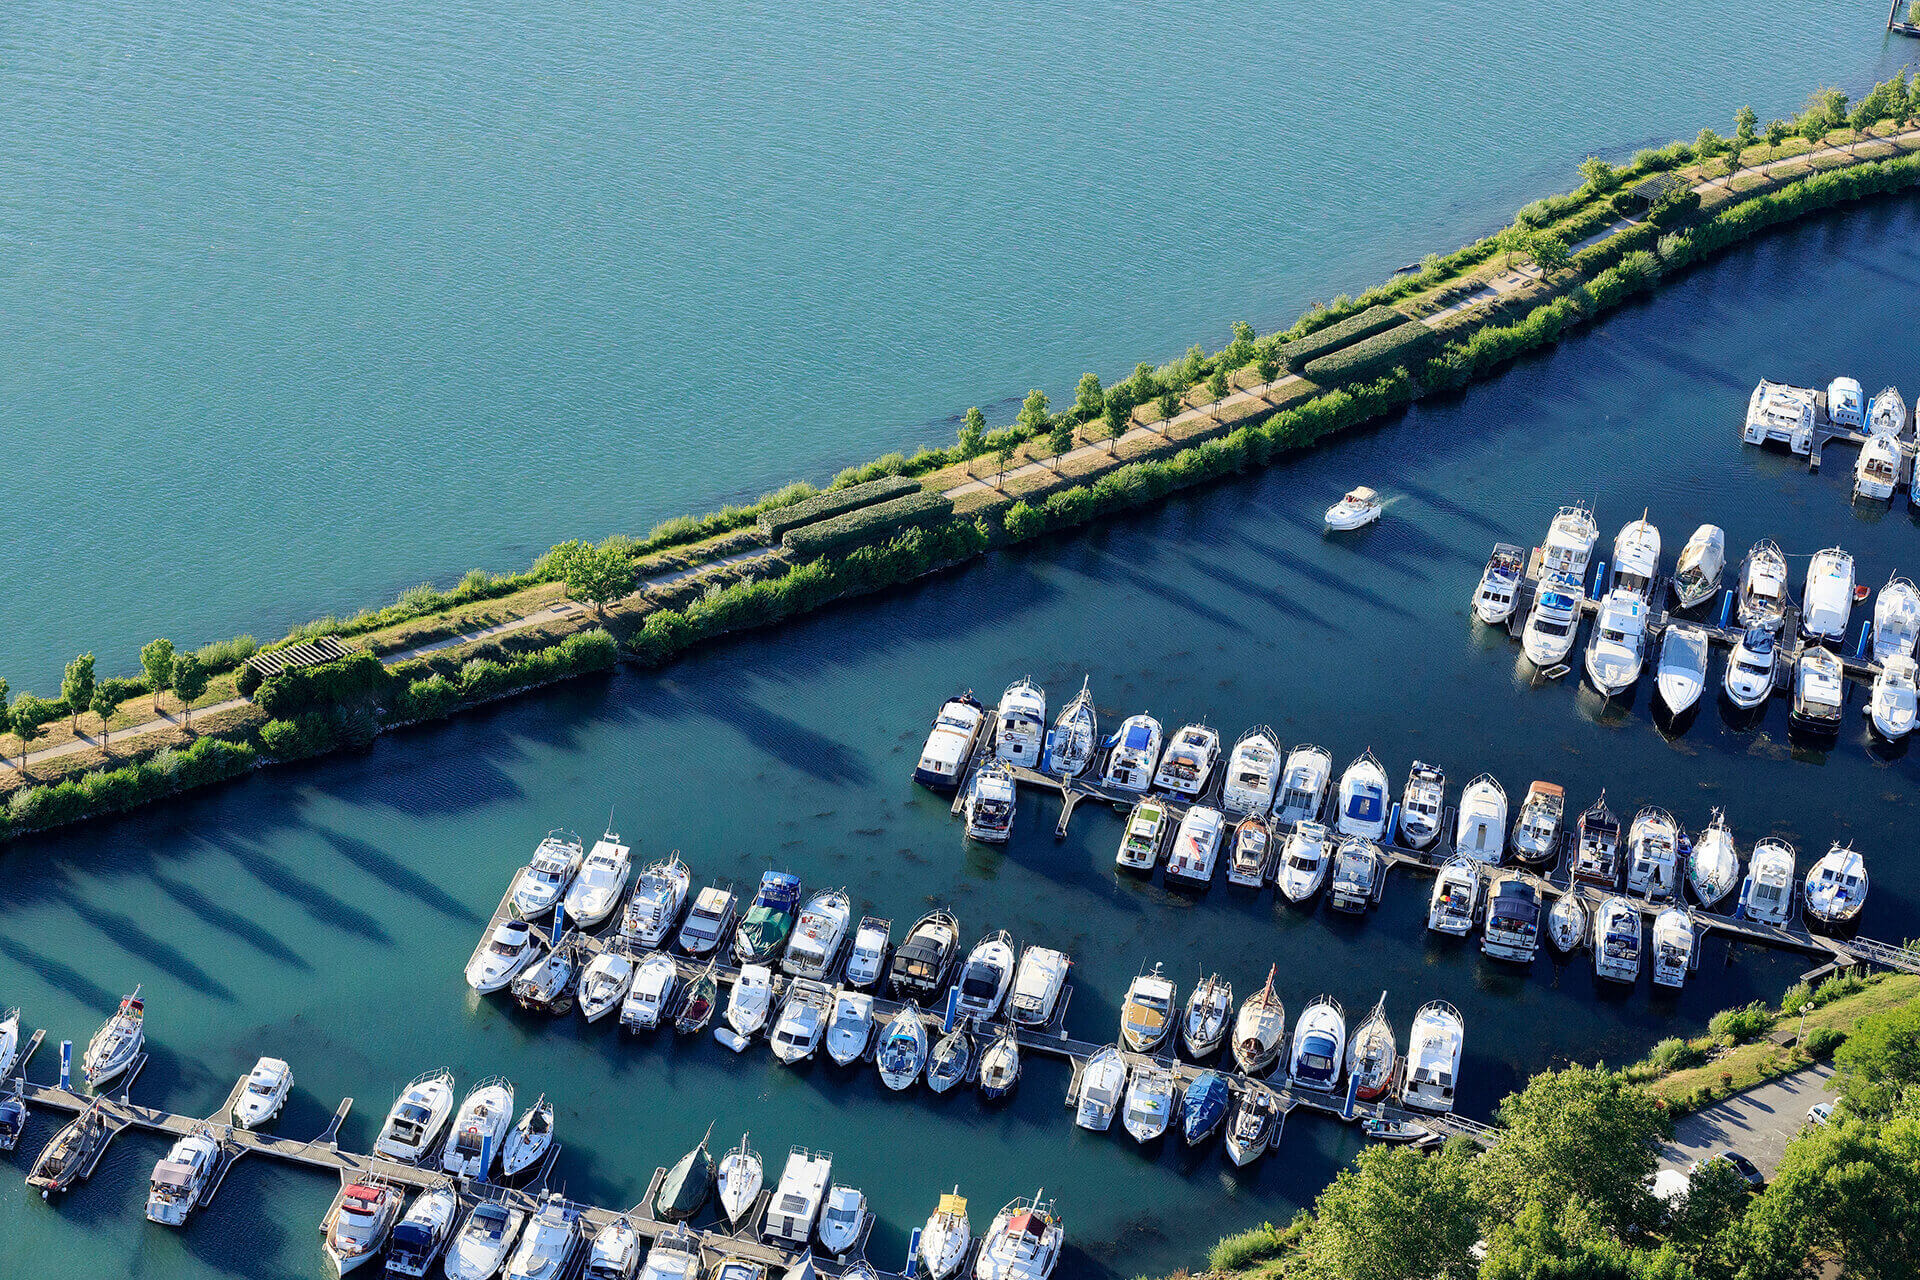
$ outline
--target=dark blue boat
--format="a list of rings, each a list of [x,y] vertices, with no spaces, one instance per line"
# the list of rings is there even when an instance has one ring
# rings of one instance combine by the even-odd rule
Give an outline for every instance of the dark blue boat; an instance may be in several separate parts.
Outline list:
[[[1221,1124],[1231,1104],[1231,1093],[1225,1077],[1218,1072],[1209,1070],[1200,1074],[1189,1083],[1184,1095],[1181,1118],[1185,1141],[1190,1145],[1196,1145],[1210,1137]]]

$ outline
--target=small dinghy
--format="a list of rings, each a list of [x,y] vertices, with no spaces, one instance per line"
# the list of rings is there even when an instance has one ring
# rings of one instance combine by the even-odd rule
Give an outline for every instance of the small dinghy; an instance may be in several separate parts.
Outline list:
[[[1690,608],[1705,602],[1718,592],[1725,564],[1725,533],[1715,524],[1703,524],[1696,529],[1683,548],[1677,562],[1673,586],[1681,608]]]
[[[1416,850],[1424,850],[1430,847],[1441,833],[1446,785],[1445,772],[1437,767],[1415,760],[1404,788],[1398,824],[1401,842]]]
[[[1347,1048],[1346,1071],[1359,1101],[1371,1101],[1383,1096],[1392,1084],[1398,1062],[1396,1037],[1384,1010],[1386,995],[1384,991],[1373,1009],[1355,1030]]]
[[[1530,785],[1512,832],[1511,845],[1517,860],[1524,864],[1538,866],[1551,862],[1559,850],[1561,826],[1565,805],[1565,788],[1537,779]]]
[[[1285,1010],[1283,1002],[1272,987],[1278,966],[1270,966],[1270,971],[1264,987],[1243,1004],[1235,1020],[1233,1035],[1233,1050],[1235,1061],[1244,1074],[1259,1077],[1267,1075],[1276,1063],[1285,1031]]]
[[[577,996],[578,1009],[587,1022],[592,1023],[618,1008],[625,996],[632,980],[634,969],[632,958],[620,949],[615,948],[601,953],[588,964],[580,979]]]
[[[1662,911],[1655,919],[1652,929],[1652,978],[1654,985],[1675,989],[1682,987],[1693,962],[1695,938],[1691,914],[1683,907],[1675,906]]]
[[[514,1178],[537,1166],[552,1146],[554,1135],[554,1109],[542,1093],[521,1116],[514,1128],[507,1136],[501,1151],[501,1171],[504,1178]]]
[[[1880,591],[1875,603],[1872,637],[1872,655],[1875,663],[1884,663],[1891,657],[1914,657],[1916,638],[1920,638],[1920,590],[1908,579],[1894,576]]]
[[[718,985],[714,964],[710,962],[709,967],[695,977],[687,984],[674,1020],[674,1031],[681,1035],[693,1035],[705,1030],[712,1021],[718,1002]]]
[[[1733,835],[1725,821],[1723,811],[1716,808],[1707,827],[1693,843],[1688,862],[1688,880],[1696,898],[1704,908],[1711,910],[1735,888],[1740,876],[1740,863]]]
[[[1279,1100],[1271,1090],[1261,1085],[1254,1085],[1241,1093],[1228,1121],[1225,1143],[1229,1156],[1237,1166],[1245,1166],[1269,1149],[1280,1128],[1282,1116]]]
[[[1341,500],[1326,511],[1325,522],[1327,529],[1335,531],[1351,531],[1377,521],[1383,512],[1383,505],[1377,493],[1369,487],[1358,486],[1348,492]]]
[[[1127,1070],[1124,1058],[1117,1046],[1109,1045],[1095,1052],[1082,1068],[1075,1106],[1075,1122],[1077,1126],[1093,1131],[1104,1131],[1109,1128],[1127,1087]]]
[[[1873,686],[1867,713],[1876,732],[1889,742],[1899,741],[1912,731],[1915,722],[1917,701],[1920,695],[1916,690],[1916,661],[1910,657],[1894,656],[1883,660]]]
[[[1180,1108],[1182,1135],[1188,1146],[1195,1146],[1208,1139],[1217,1131],[1227,1114],[1231,1101],[1231,1091],[1225,1077],[1218,1072],[1209,1070],[1198,1075],[1185,1087]]]
[[[1481,621],[1489,625],[1501,625],[1512,615],[1525,565],[1525,551],[1513,544],[1496,543],[1475,592],[1473,600],[1474,612]]]
[[[1749,858],[1748,871],[1741,888],[1738,911],[1741,917],[1754,922],[1777,927],[1785,923],[1790,913],[1794,898],[1795,851],[1792,845],[1776,837],[1768,837],[1757,842]]]
[[[1705,689],[1709,652],[1707,633],[1691,624],[1673,623],[1667,627],[1662,639],[1657,665],[1656,688],[1660,698],[1671,714],[1678,716],[1692,707]]]
[[[1010,1032],[1003,1032],[981,1055],[978,1082],[983,1097],[992,1100],[1002,1099],[1010,1094],[1019,1080],[1021,1064],[1018,1042]]]
[[[1835,928],[1853,922],[1863,907],[1869,890],[1869,881],[1862,857],[1850,847],[1836,844],[1808,871],[1804,886],[1805,911],[1809,924]]]
[[[1587,911],[1575,894],[1568,893],[1560,896],[1548,912],[1547,933],[1549,941],[1557,951],[1566,954],[1578,949],[1584,942],[1587,924]]]
[[[943,1094],[965,1081],[972,1065],[974,1050],[971,1038],[962,1025],[944,1036],[933,1047],[928,1058],[926,1070],[927,1083],[934,1093]]]
[[[741,1142],[721,1158],[717,1171],[718,1196],[722,1210],[730,1224],[739,1225],[753,1206],[764,1186],[764,1168],[761,1156],[750,1145],[747,1134],[743,1134]]]
[[[1145,1144],[1162,1136],[1171,1122],[1177,1098],[1177,1085],[1172,1071],[1150,1060],[1134,1067],[1125,1097],[1124,1128],[1136,1141]]]
[[[874,1023],[872,995],[842,990],[836,996],[834,1010],[828,1023],[825,1044],[829,1057],[836,1063],[843,1066],[849,1065],[864,1055],[871,1041]]]
[[[898,1012],[886,1025],[875,1060],[878,1071],[887,1087],[895,1091],[905,1090],[917,1081],[928,1056],[928,1040],[920,1009],[910,1004]]]
[[[1181,1037],[1190,1057],[1197,1061],[1212,1055],[1223,1043],[1232,1020],[1233,1010],[1233,991],[1230,983],[1218,974],[1211,974],[1196,986],[1187,1001],[1181,1027]]]
[[[1076,778],[1085,772],[1091,763],[1099,741],[1097,730],[1097,716],[1091,699],[1087,681],[1083,679],[1083,687],[1079,694],[1063,708],[1046,740],[1044,751],[1044,772],[1060,778]]]

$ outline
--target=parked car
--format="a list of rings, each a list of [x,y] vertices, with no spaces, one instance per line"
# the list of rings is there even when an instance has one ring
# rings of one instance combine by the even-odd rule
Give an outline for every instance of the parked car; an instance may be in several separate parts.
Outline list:
[[[1761,1190],[1766,1184],[1765,1175],[1747,1158],[1734,1150],[1728,1149],[1694,1163],[1689,1170],[1689,1177],[1696,1175],[1703,1167],[1715,1161],[1723,1161],[1731,1165],[1743,1180],[1754,1190]]]

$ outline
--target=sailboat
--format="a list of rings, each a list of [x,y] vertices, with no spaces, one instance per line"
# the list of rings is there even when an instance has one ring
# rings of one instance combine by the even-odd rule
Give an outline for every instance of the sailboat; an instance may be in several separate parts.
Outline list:
[[[1262,1077],[1271,1070],[1279,1056],[1281,1041],[1285,1033],[1285,1011],[1283,1001],[1272,989],[1278,966],[1271,966],[1265,986],[1242,1005],[1235,1022],[1233,1034],[1234,1059],[1244,1074]]]
[[[705,1203],[714,1186],[715,1170],[708,1146],[712,1129],[711,1125],[696,1148],[686,1154],[669,1169],[655,1198],[655,1208],[660,1217],[670,1222],[686,1221],[694,1216]]]
[[[1097,717],[1089,692],[1089,680],[1083,680],[1083,687],[1079,694],[1063,708],[1046,739],[1043,768],[1046,773],[1063,778],[1077,778],[1089,767],[1098,744]]]
[[[1396,1037],[1384,1011],[1387,992],[1383,991],[1376,1005],[1355,1030],[1347,1048],[1346,1071],[1355,1088],[1355,1096],[1362,1101],[1371,1101],[1383,1095],[1391,1085],[1398,1060]]]
[[[743,1134],[740,1144],[723,1156],[718,1165],[717,1179],[719,1198],[722,1210],[731,1224],[738,1225],[753,1206],[764,1185],[764,1166],[759,1153],[750,1146],[747,1134]]]

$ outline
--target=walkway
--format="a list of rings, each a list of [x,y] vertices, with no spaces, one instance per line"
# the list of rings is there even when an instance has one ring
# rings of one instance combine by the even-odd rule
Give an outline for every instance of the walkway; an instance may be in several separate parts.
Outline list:
[[[1695,1161],[1731,1148],[1749,1159],[1770,1179],[1775,1173],[1788,1143],[1803,1129],[1811,1105],[1837,1099],[1832,1086],[1833,1064],[1818,1063],[1726,1099],[1722,1102],[1681,1118],[1676,1125],[1674,1142],[1662,1151],[1662,1165],[1684,1171]]]

